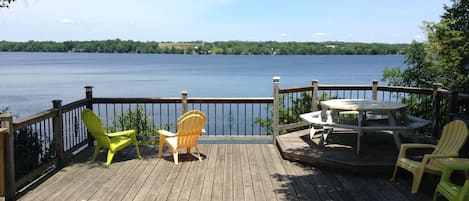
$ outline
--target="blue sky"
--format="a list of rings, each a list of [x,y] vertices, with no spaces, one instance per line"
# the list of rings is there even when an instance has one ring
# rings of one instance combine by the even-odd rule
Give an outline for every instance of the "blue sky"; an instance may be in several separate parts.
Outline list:
[[[311,41],[315,42],[328,41],[403,43],[409,43],[413,40],[424,41],[426,36],[422,30],[423,21],[437,22],[444,11],[443,4],[450,5],[450,0],[439,1],[417,0],[396,0],[388,1],[366,0],[292,0],[288,1],[266,0],[138,0],[131,1],[113,0],[17,0],[7,9],[0,9],[0,40],[16,41],[39,40],[63,41],[68,40],[96,40],[117,39],[147,41],[191,41],[195,40],[212,41],[240,40],[247,41]]]

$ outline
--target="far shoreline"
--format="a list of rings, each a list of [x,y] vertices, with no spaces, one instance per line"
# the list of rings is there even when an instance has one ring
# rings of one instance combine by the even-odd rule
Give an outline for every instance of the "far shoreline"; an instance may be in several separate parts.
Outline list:
[[[146,42],[117,39],[113,40],[89,41],[66,41],[62,42],[46,41],[32,41],[22,42],[0,41],[0,52],[44,52],[87,53],[123,53],[146,54],[176,54],[199,55],[404,55],[409,44],[366,43],[358,42],[282,42],[270,41],[260,42],[238,41],[228,41],[206,42],[202,41],[180,42],[156,42],[152,41]]]

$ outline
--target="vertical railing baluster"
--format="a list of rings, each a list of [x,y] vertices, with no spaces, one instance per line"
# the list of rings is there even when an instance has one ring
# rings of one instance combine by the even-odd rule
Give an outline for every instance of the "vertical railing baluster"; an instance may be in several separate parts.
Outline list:
[[[258,117],[261,121],[263,119],[262,116],[262,104],[259,104],[259,117]],[[262,133],[261,129],[261,125],[259,124],[258,128],[259,126],[259,135],[263,134]],[[254,125],[254,121],[253,119],[253,123]]]
[[[207,129],[207,134],[210,134],[211,133],[210,128],[211,123],[210,122],[210,115],[211,117],[210,112],[210,105],[207,104],[207,126],[208,124]]]
[[[222,131],[221,135],[224,135],[225,133],[225,128],[224,130],[225,126],[225,115],[224,108],[225,104],[223,102],[221,105],[221,111],[222,109],[221,115],[222,113],[221,117],[223,118],[221,118],[222,122],[221,120],[222,126]]]
[[[151,114],[152,128],[154,131],[156,128],[155,121],[155,117],[154,112],[155,114],[154,107],[154,103],[152,103],[151,106],[151,112],[152,110]]]
[[[173,112],[174,116],[175,127],[176,127],[175,129],[177,129],[177,125],[178,124],[177,120],[178,116],[177,109],[177,104],[173,104],[174,106],[174,114]]]
[[[159,103],[159,125],[160,129],[163,129],[164,127],[162,123],[162,103]]]
[[[215,102],[214,107],[215,119],[214,123],[215,121],[214,125],[215,123],[215,137],[217,134],[217,105]]]
[[[168,126],[169,128],[170,126],[170,120],[171,122],[169,114],[170,112],[169,106],[170,108],[169,104],[170,103],[166,104],[167,115],[165,116],[167,116],[166,119],[167,120],[166,123]],[[175,131],[175,129],[172,130]]]
[[[232,109],[232,105],[230,102],[229,107],[229,134],[231,137],[232,133],[233,119]]]

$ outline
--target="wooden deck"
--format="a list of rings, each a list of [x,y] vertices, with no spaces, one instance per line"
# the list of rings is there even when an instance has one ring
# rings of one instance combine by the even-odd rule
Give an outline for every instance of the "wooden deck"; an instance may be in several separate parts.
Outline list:
[[[389,182],[389,174],[371,174],[341,173],[325,169],[319,169],[310,165],[293,162],[282,159],[276,147],[270,144],[204,144],[200,146],[204,157],[201,162],[191,155],[180,154],[180,164],[175,166],[169,153],[162,159],[157,159],[156,147],[140,146],[144,159],[135,159],[135,153],[133,148],[128,148],[118,154],[109,168],[104,167],[106,153],[101,152],[96,162],[90,161],[92,149],[87,149],[80,158],[65,167],[43,183],[18,199],[23,201],[34,200],[104,200],[220,200],[330,200],[359,201],[366,200],[419,201],[430,200],[436,184],[434,179],[424,178],[420,192],[415,195],[410,195],[410,176],[402,171],[396,182]]]

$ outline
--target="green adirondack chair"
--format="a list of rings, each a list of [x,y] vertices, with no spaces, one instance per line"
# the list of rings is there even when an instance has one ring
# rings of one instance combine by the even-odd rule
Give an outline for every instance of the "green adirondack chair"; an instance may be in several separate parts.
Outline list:
[[[450,158],[445,161],[445,167],[441,178],[439,183],[436,188],[433,199],[433,201],[437,201],[439,196],[442,195],[449,201],[465,201],[469,200],[469,179],[466,179],[463,185],[461,186],[454,183],[449,179],[453,171],[461,170],[465,171],[469,171],[469,159]]]
[[[138,142],[136,138],[136,130],[127,130],[118,132],[110,133],[105,133],[100,117],[98,116],[92,111],[86,108],[81,114],[81,118],[83,121],[89,132],[97,142],[94,152],[93,157],[94,161],[101,148],[108,148],[107,161],[106,165],[109,166],[116,152],[123,149],[129,145],[134,144],[138,158],[142,158],[140,154],[138,146]]]

